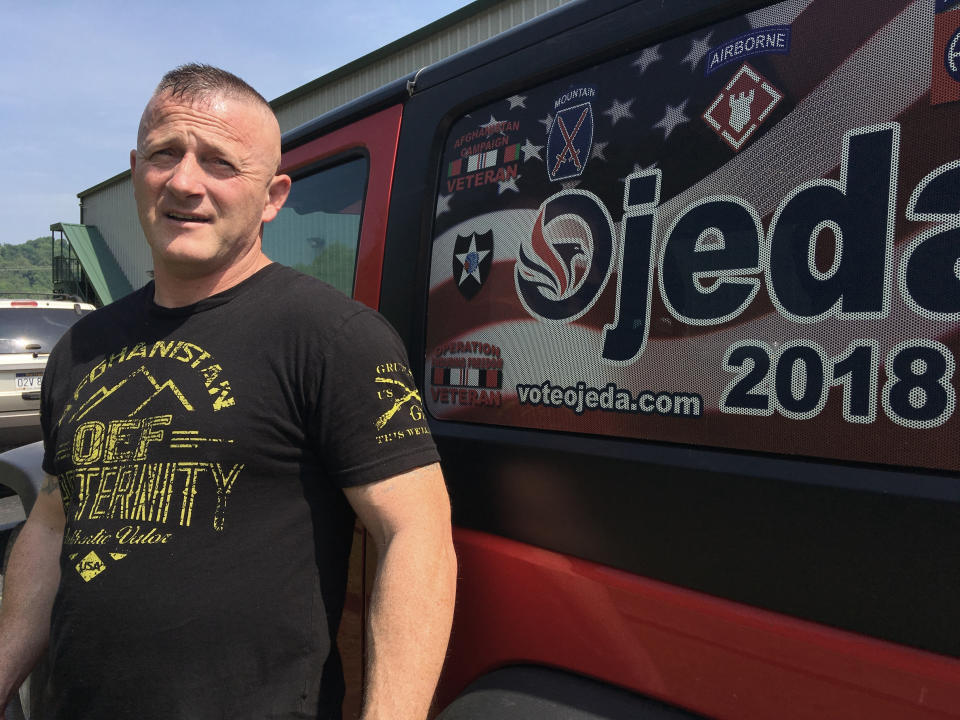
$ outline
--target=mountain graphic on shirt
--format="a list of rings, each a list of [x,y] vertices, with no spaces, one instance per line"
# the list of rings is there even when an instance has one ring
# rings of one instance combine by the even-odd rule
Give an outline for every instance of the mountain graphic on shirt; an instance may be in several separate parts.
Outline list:
[[[185,395],[170,378],[160,383],[145,367],[143,365],[112,387],[101,387],[76,409],[70,418],[71,423],[78,421],[97,407],[102,415],[116,418],[125,417],[135,417],[149,405],[161,402],[168,404],[173,402],[178,403],[187,411],[195,410]]]

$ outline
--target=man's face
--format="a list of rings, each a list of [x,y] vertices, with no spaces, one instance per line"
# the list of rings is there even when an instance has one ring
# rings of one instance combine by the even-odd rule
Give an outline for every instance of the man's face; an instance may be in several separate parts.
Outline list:
[[[273,220],[285,200],[289,187],[289,178],[275,175],[279,157],[280,134],[275,120],[267,110],[250,101],[222,95],[192,101],[163,95],[153,97],[143,115],[136,150],[131,152],[134,189],[140,221],[154,257],[155,266],[182,277],[198,277],[226,270],[258,251],[261,223]]]

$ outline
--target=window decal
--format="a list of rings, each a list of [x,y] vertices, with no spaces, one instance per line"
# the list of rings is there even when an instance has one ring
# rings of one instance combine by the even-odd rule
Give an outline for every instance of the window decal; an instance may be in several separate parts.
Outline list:
[[[805,0],[779,3],[513,93],[456,119],[446,142],[435,210],[425,355],[425,402],[436,419],[955,471],[960,470],[957,360],[960,349],[960,205],[957,201],[960,146],[960,30],[960,1],[889,2]]]

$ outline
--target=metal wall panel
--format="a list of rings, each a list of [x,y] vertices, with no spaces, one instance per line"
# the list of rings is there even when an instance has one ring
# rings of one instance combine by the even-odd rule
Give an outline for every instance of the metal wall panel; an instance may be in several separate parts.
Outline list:
[[[361,69],[357,72],[320,87],[310,94],[295,98],[283,106],[275,109],[282,130],[286,131],[309,121],[321,114],[355,98],[467,48],[568,2],[570,0],[502,0],[504,1],[443,31]]]
[[[82,219],[84,224],[97,226],[106,242],[134,289],[141,287],[150,279],[148,273],[153,267],[152,259],[138,219],[133,194],[132,179],[127,176],[83,198],[82,205]]]
[[[275,109],[282,131],[287,131],[379,87],[467,48],[563,4],[570,0],[503,0],[498,4],[438,33],[364,67],[350,75],[320,86],[308,94],[294,98]],[[152,268],[152,260],[137,218],[130,176],[125,176],[83,197],[82,222],[97,226],[134,288],[142,287],[150,278],[148,273]]]

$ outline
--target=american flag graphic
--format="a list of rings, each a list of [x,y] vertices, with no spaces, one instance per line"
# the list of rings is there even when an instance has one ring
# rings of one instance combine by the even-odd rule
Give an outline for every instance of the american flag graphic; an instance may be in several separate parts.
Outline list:
[[[483,341],[503,348],[503,404],[495,408],[445,404],[428,398],[428,409],[436,418],[894,465],[960,470],[954,365],[960,346],[960,322],[955,316],[917,311],[903,290],[901,271],[912,243],[934,226],[906,217],[912,191],[933,171],[960,158],[960,102],[934,102],[930,91],[938,72],[934,24],[941,35],[959,28],[939,29],[955,4],[938,0],[789,0],[540,84],[472,111],[453,125],[446,148],[444,169],[467,174],[470,162],[455,141],[483,126],[512,121],[490,163],[503,164],[507,145],[514,148],[517,171],[495,182],[439,186],[435,212],[426,353],[454,341]],[[764,239],[776,210],[799,188],[815,181],[841,182],[845,135],[852,130],[892,125],[899,129],[888,308],[885,316],[852,320],[830,316],[807,323],[786,319],[771,300],[761,270],[758,293],[742,313],[720,324],[693,324],[679,320],[666,305],[654,269],[647,346],[633,362],[615,364],[602,360],[603,332],[617,318],[620,268],[615,262],[609,281],[590,310],[572,322],[545,321],[530,314],[518,298],[515,277],[521,247],[534,230],[540,205],[559,191],[589,191],[606,206],[620,242],[626,177],[657,169],[662,181],[656,217],[655,254],[662,248],[668,228],[690,207],[708,197],[730,196],[754,208],[761,221]],[[772,399],[769,414],[736,413],[723,406],[732,389],[752,368],[730,366],[730,350],[740,342],[768,348],[774,363],[783,349],[800,343],[815,347],[824,364],[822,399],[813,413],[792,413]],[[616,386],[634,393],[691,393],[702,397],[703,413],[695,417],[594,411],[577,413],[566,407],[520,402],[516,388],[547,383],[559,388]],[[593,134],[582,175],[568,181],[551,182],[547,170],[547,138],[555,120],[558,97],[584,87],[593,88],[592,104]],[[456,237],[491,231],[494,239],[493,267],[480,292],[469,301],[457,291],[450,264]],[[790,53],[755,54],[704,76],[709,51],[747,32],[770,26],[791,27]],[[946,366],[935,381],[918,380],[904,391],[889,364],[903,348],[932,345],[944,348]],[[575,280],[590,262],[590,241],[571,225],[556,231],[571,239],[557,256]],[[773,367],[748,388],[754,393],[803,395],[804,378]],[[827,276],[842,244],[823,233],[815,244],[814,271]],[[845,395],[856,382],[867,382],[872,415],[850,419]],[[848,352],[869,345],[873,363],[857,381],[841,375]],[[944,408],[935,421],[910,423],[904,402],[921,407],[935,396]],[[760,120],[749,105],[763,96],[770,111]],[[746,64],[750,68],[731,92],[730,83]],[[907,373],[928,373],[921,359]],[[960,215],[944,221],[960,227]],[[779,388],[775,373],[787,374]]]

